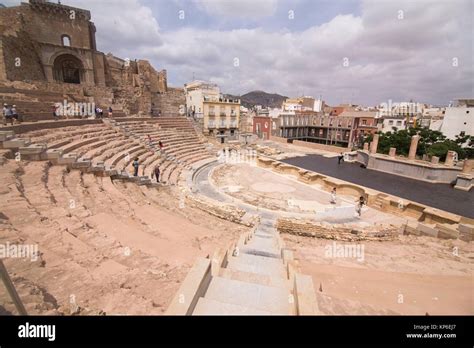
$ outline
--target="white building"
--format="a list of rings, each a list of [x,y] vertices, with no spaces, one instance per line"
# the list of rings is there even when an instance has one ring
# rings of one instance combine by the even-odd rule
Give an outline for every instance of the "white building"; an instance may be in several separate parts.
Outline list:
[[[185,89],[186,105],[186,111],[189,116],[193,116],[193,112],[196,118],[202,118],[204,110],[203,104],[205,99],[211,100],[219,98],[220,94],[220,90],[217,84],[201,81],[194,81],[184,85],[184,91]]]
[[[473,120],[474,104],[474,99],[459,99],[456,106],[452,106],[446,107],[444,118],[441,128],[441,132],[450,139],[455,139],[456,135],[469,135],[474,136],[474,124]]]

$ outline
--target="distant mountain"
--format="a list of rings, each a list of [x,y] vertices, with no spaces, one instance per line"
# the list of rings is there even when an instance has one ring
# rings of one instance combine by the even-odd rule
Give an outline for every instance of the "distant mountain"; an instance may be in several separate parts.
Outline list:
[[[248,108],[251,108],[256,105],[261,105],[262,107],[279,108],[282,104],[288,97],[273,93],[274,94],[267,93],[263,91],[252,91],[241,96],[240,97],[236,96],[228,96],[234,98],[241,98],[241,105],[242,105]]]

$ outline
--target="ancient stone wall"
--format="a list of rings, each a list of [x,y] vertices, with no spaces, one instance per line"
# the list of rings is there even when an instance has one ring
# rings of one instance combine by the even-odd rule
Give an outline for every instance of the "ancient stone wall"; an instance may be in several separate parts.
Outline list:
[[[277,228],[280,233],[284,233],[307,237],[320,238],[335,240],[353,241],[372,240],[380,241],[396,239],[401,230],[396,227],[391,227],[369,230],[368,228],[360,229],[341,227],[328,227],[318,224],[306,221],[287,219],[278,219],[277,224]]]
[[[304,141],[294,140],[293,143],[294,145],[304,147],[331,152],[335,152],[339,153],[341,152],[348,151],[348,147],[343,147],[328,145],[309,142]]]
[[[152,104],[154,116],[155,115],[161,114],[161,116],[172,117],[180,115],[184,115],[185,96],[183,88],[168,88],[167,92],[163,93],[159,93],[153,94],[152,100],[153,106]]]
[[[112,106],[114,110],[122,110],[129,115],[149,115],[153,111],[164,116],[177,116],[180,112],[180,107],[185,105],[184,89],[168,89],[166,70],[157,71],[147,60],[138,60],[123,59],[97,51],[95,45],[95,26],[90,20],[91,16],[89,11],[64,5],[36,0],[31,0],[19,6],[0,9],[0,81],[10,89],[18,88],[18,83],[26,83],[23,89],[66,94],[74,101],[79,98],[95,103],[104,108]],[[59,82],[54,80],[62,77],[54,65],[58,58],[63,55],[73,56],[77,60],[80,71],[80,84]],[[63,46],[63,36],[70,38],[70,46]]]
[[[45,80],[45,75],[41,63],[38,45],[32,39],[27,31],[23,28],[24,19],[21,14],[19,6],[0,10],[0,36],[2,51],[0,57],[0,64],[5,73],[0,73],[0,78],[12,80]]]

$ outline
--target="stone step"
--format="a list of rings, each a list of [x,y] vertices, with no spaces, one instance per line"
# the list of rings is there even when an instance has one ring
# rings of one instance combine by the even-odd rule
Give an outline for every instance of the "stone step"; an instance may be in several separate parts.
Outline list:
[[[294,307],[293,298],[288,290],[280,288],[267,286],[218,277],[213,277],[204,297],[205,299],[217,301],[245,307],[249,307],[273,313],[273,314],[288,315],[294,313]]]
[[[245,306],[236,305],[208,299],[204,298],[200,298],[192,314],[193,315],[275,315],[275,313],[270,312],[263,310]]]
[[[290,291],[292,287],[289,280],[283,278],[270,276],[270,275],[251,273],[232,269],[228,268],[221,268],[218,275],[223,278],[236,280],[268,286],[277,287],[286,289]]]
[[[265,238],[258,235],[254,235],[252,239],[246,245],[241,247],[241,252],[249,254],[265,256],[269,257],[280,258],[281,250],[276,237],[269,238]]]
[[[240,249],[237,257],[233,256],[229,258],[227,268],[250,273],[262,274],[287,279],[287,273],[285,269],[284,265],[281,259],[274,258],[248,254],[240,252]]]

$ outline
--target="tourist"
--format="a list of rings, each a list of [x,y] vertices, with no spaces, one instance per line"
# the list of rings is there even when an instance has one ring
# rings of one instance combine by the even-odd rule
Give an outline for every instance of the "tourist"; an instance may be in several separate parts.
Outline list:
[[[336,204],[336,188],[332,188],[334,189],[331,192],[331,199],[330,203],[332,204]]]
[[[16,109],[16,105],[13,105],[11,109],[12,113],[12,122],[14,118],[19,123],[21,123],[21,122],[20,118]]]
[[[11,107],[7,105],[5,111],[5,105],[4,108],[4,125],[7,125],[8,121],[10,121],[12,126],[13,124],[13,114],[12,109]]]
[[[137,156],[133,162],[133,164],[132,164],[134,168],[134,176],[138,176],[139,164],[139,159]]]
[[[109,106],[108,111],[108,117],[111,118],[112,118],[113,114],[113,111],[111,106]]]
[[[364,197],[362,196],[360,196],[358,202],[357,208],[356,209],[359,216],[359,217],[361,216],[362,208],[365,203]]]
[[[163,151],[163,147],[165,146],[163,144],[160,139],[158,143],[159,145],[160,151]]]
[[[342,151],[338,157],[338,164],[342,163],[340,162],[343,161],[344,157],[344,155],[343,154]]]
[[[148,138],[149,144],[151,147],[152,143],[152,139],[149,133],[147,136]]]
[[[53,106],[53,117],[56,122],[59,118],[58,111],[58,107],[55,103]]]
[[[7,104],[5,103],[4,102],[3,109],[3,113],[2,111],[3,117],[3,121],[5,122],[3,122],[6,127],[7,123],[7,114],[11,113],[10,112]]]
[[[156,165],[151,175],[153,180],[153,177],[156,177],[156,182],[159,183],[160,181],[159,182],[160,173],[160,169],[158,165]]]

